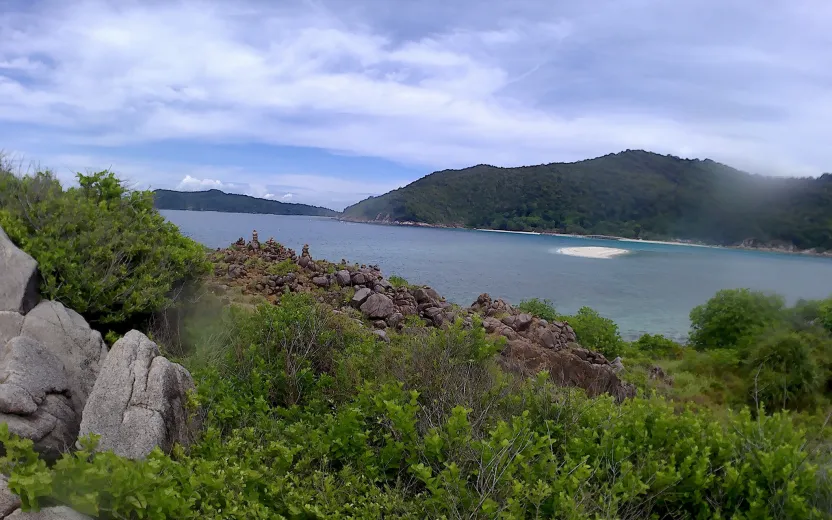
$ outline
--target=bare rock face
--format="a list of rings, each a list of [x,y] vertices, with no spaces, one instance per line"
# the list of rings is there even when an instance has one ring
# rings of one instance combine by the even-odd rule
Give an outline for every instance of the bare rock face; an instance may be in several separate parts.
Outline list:
[[[25,314],[36,305],[39,299],[38,290],[38,280],[37,263],[33,258],[15,246],[0,227],[0,311],[10,311]]]
[[[518,339],[509,342],[499,361],[504,368],[529,376],[533,376],[543,370],[548,371],[551,379],[560,385],[580,387],[586,390],[588,395],[593,396],[608,393],[620,400],[635,396],[635,388],[621,381],[610,364],[606,362],[596,364],[581,357],[579,353],[569,348],[558,350],[543,348],[524,339]]]
[[[379,293],[372,293],[360,307],[360,310],[371,319],[385,319],[397,312],[396,308],[392,300],[383,294]]]
[[[3,349],[0,365],[0,422],[6,422],[10,432],[33,441],[36,449],[50,459],[57,459],[61,453],[71,448],[77,436],[81,415],[71,398],[71,385],[62,361],[52,352],[32,338],[18,336],[7,342]]]
[[[168,453],[176,443],[187,445],[192,441],[196,426],[190,419],[186,409],[187,393],[194,388],[193,380],[185,368],[161,356],[158,346],[141,333],[135,330],[128,333],[114,345],[106,359],[84,410],[79,435],[84,436],[93,433],[101,436],[98,449],[102,451],[112,451],[119,455],[135,459],[146,457],[157,445]]]
[[[360,307],[368,298],[372,293],[371,289],[365,288],[359,288],[355,293],[350,303],[355,307]]]
[[[0,518],[6,518],[11,513],[18,509],[21,505],[21,502],[20,498],[9,490],[7,480],[5,476],[0,475]]]
[[[0,311],[0,348],[13,338],[20,335],[22,329],[24,317],[22,314],[12,311]]]
[[[97,378],[100,367],[107,355],[107,348],[99,332],[92,330],[81,315],[57,302],[43,301],[25,316],[20,335],[36,339],[63,362],[70,385],[70,392],[75,410],[82,410]]]

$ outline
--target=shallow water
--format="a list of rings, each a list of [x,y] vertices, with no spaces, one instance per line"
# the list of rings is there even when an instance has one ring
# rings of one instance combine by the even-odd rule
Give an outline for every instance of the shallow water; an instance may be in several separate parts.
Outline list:
[[[256,228],[262,242],[270,237],[298,251],[308,242],[312,257],[380,265],[385,275],[400,275],[412,283],[430,285],[456,304],[469,305],[482,292],[514,302],[534,297],[551,299],[560,313],[573,313],[584,304],[617,321],[624,337],[632,338],[645,332],[658,333],[681,339],[687,335],[689,311],[723,288],[746,287],[780,293],[791,303],[800,298],[824,298],[832,295],[832,259],[762,252],[566,237],[477,231],[388,226],[340,222],[329,218],[177,211],[162,211],[182,232],[211,247],[225,247],[241,237],[248,239]],[[560,254],[557,249],[584,246],[612,247],[628,250],[628,254],[607,258],[590,258]]]

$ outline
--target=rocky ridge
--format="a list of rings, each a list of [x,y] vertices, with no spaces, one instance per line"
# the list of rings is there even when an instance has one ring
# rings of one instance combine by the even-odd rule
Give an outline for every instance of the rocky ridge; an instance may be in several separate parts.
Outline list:
[[[426,286],[412,286],[401,283],[394,284],[384,276],[378,266],[350,264],[343,260],[337,264],[312,258],[307,244],[300,254],[270,239],[261,243],[255,231],[250,242],[241,239],[228,248],[215,251],[212,258],[215,264],[214,285],[221,291],[236,286],[248,294],[261,295],[275,303],[283,292],[310,292],[339,312],[360,315],[382,340],[387,340],[387,329],[401,330],[407,325],[416,323],[432,327],[445,327],[459,318],[467,327],[474,326],[474,315],[479,317],[487,333],[493,337],[504,337],[507,343],[498,360],[505,369],[530,376],[546,369],[553,380],[560,384],[584,388],[591,396],[607,392],[620,400],[634,395],[636,389],[616,376],[620,368],[598,353],[581,348],[574,331],[567,322],[549,322],[523,312],[501,299],[493,299],[487,294],[480,295],[470,307],[465,308],[449,303],[435,290]]]
[[[109,353],[100,333],[92,329],[82,316],[58,302],[41,300],[38,290],[38,274],[36,261],[14,245],[0,227],[0,422],[5,423],[11,433],[32,440],[35,448],[46,460],[56,460],[62,453],[74,450],[79,435],[100,434],[98,450],[110,450],[128,457],[144,457],[156,446],[169,451],[175,443],[188,445],[196,429],[185,406],[187,392],[194,387],[188,371],[159,355],[159,348],[139,331],[132,331],[115,343]],[[49,507],[37,512],[22,512],[20,499],[9,490],[6,478],[0,475],[0,518],[57,520],[90,518],[66,507]]]

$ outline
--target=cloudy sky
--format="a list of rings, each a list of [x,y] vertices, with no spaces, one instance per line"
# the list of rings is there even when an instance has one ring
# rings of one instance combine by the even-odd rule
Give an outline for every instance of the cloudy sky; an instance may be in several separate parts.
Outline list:
[[[636,148],[690,157],[708,157],[752,171],[775,175],[817,175],[832,168],[832,0],[436,0],[86,1],[0,0],[0,147],[7,155],[51,167],[69,181],[73,171],[111,168],[142,187],[190,189],[213,188],[337,208],[405,184],[433,170],[485,163],[508,166],[575,160]]]

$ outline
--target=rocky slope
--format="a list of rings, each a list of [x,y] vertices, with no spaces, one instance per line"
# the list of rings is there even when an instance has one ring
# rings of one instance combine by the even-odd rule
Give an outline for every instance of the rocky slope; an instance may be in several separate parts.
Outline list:
[[[234,286],[249,294],[262,295],[275,302],[283,292],[309,292],[317,295],[320,301],[331,305],[335,312],[348,313],[370,326],[383,341],[388,339],[387,330],[399,330],[414,324],[433,327],[442,327],[461,319],[466,326],[474,326],[476,315],[491,337],[504,337],[507,343],[498,360],[505,369],[528,375],[547,370],[553,380],[560,384],[584,388],[591,396],[607,392],[619,399],[634,395],[635,390],[616,375],[620,365],[611,363],[601,354],[584,349],[578,343],[574,332],[567,322],[548,322],[520,311],[505,301],[482,294],[470,307],[464,308],[449,303],[433,288],[390,283],[377,266],[349,264],[343,260],[337,264],[312,258],[306,245],[300,255],[271,239],[261,243],[255,231],[249,243],[241,238],[229,248],[218,250],[212,255],[215,265],[215,286],[223,292]]]
[[[188,371],[159,355],[159,348],[138,331],[132,331],[115,343],[109,353],[100,333],[92,329],[81,315],[55,301],[39,300],[37,263],[12,243],[0,227],[0,385],[0,422],[7,424],[10,432],[33,441],[35,449],[48,460],[55,460],[63,453],[75,449],[79,435],[100,434],[98,450],[110,450],[127,457],[145,457],[156,445],[168,450],[176,443],[188,445],[198,425],[191,420],[185,406],[187,392],[194,387]],[[0,476],[0,518],[31,519],[84,519],[88,517],[65,507],[46,508],[38,513],[25,513],[19,509],[21,502],[8,488],[5,477]]]

